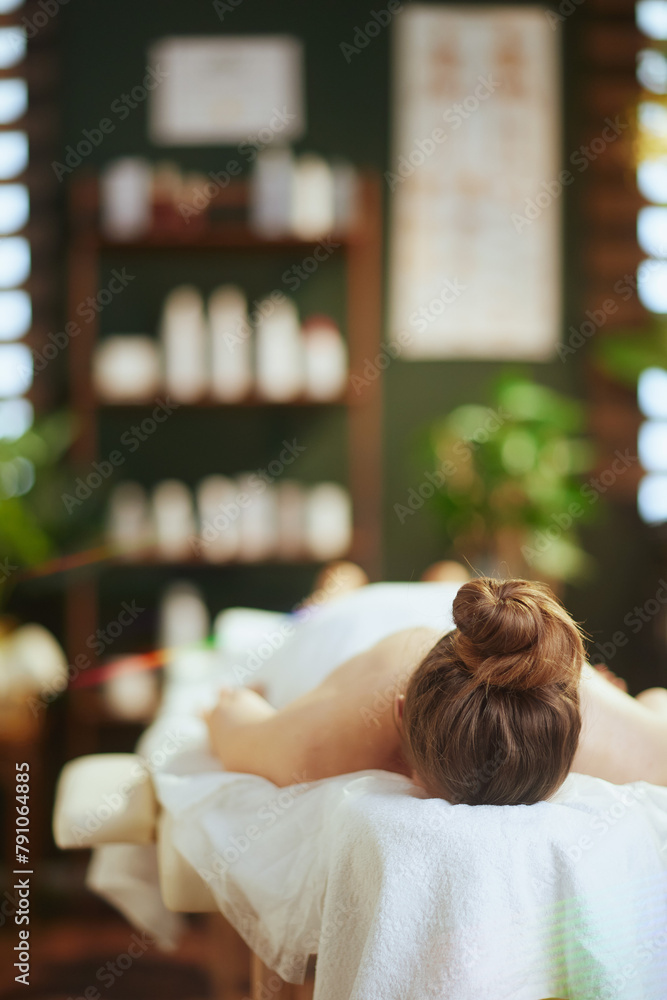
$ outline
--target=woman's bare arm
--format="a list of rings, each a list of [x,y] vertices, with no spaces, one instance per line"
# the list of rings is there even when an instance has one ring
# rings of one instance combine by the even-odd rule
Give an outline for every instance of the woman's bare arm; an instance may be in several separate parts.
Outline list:
[[[311,703],[310,712],[295,703],[278,712],[264,698],[249,689],[222,689],[217,705],[206,717],[212,749],[227,770],[259,775],[280,786],[284,786],[325,776],[321,771],[317,749],[313,739],[314,731],[327,732],[326,712]]]
[[[222,691],[217,705],[207,718],[212,748],[227,770],[256,774],[282,785],[374,768],[404,770],[399,755],[399,737],[393,717],[393,703],[411,672],[434,640],[433,630],[411,629],[393,635],[342,664],[316,688],[277,711],[255,692],[242,688]]]

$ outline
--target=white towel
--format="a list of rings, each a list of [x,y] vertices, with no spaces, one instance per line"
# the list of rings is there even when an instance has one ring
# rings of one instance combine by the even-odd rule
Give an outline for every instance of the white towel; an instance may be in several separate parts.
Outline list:
[[[309,953],[318,953],[315,1000],[537,1000],[546,996],[582,1000],[664,1000],[667,995],[667,790],[642,783],[618,787],[583,775],[572,775],[553,799],[530,807],[457,806],[426,797],[405,778],[376,770],[282,790],[257,777],[207,773],[189,778],[162,774],[157,781],[160,800],[174,817],[174,845],[208,882],[220,908],[262,959],[289,981],[301,982]]]

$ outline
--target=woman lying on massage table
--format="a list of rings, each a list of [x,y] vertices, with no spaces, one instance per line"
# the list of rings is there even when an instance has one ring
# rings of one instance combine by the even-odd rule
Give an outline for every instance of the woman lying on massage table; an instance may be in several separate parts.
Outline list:
[[[458,803],[530,804],[551,796],[571,769],[619,783],[643,780],[667,786],[667,689],[652,689],[632,698],[587,665],[580,630],[546,586],[525,581],[482,578],[463,583],[453,601],[454,630],[443,635],[426,626],[396,632],[336,668],[318,686],[279,711],[250,689],[224,689],[207,719],[212,746],[226,769],[260,775],[279,785],[370,769],[384,769],[409,775],[430,795]],[[384,711],[372,710],[379,692],[395,692]]]

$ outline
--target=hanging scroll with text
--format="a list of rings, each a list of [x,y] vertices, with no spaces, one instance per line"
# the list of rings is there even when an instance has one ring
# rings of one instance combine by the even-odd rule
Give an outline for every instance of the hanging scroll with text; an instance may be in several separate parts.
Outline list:
[[[391,242],[391,337],[401,341],[403,357],[549,360],[554,355],[560,331],[560,255],[562,194],[574,175],[560,168],[560,119],[557,33],[541,8],[434,6],[421,5],[407,8],[396,22],[394,143],[386,178],[392,197]]]

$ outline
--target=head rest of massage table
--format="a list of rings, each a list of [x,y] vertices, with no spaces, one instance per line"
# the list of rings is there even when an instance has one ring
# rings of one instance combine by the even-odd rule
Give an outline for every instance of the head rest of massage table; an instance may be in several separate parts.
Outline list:
[[[176,912],[211,912],[217,909],[205,882],[173,846],[169,828],[171,821],[167,815],[160,812],[151,775],[138,754],[109,753],[81,757],[68,762],[61,773],[57,786],[53,819],[54,840],[60,849],[90,849],[106,844],[150,845],[156,842],[161,894],[166,908]]]

